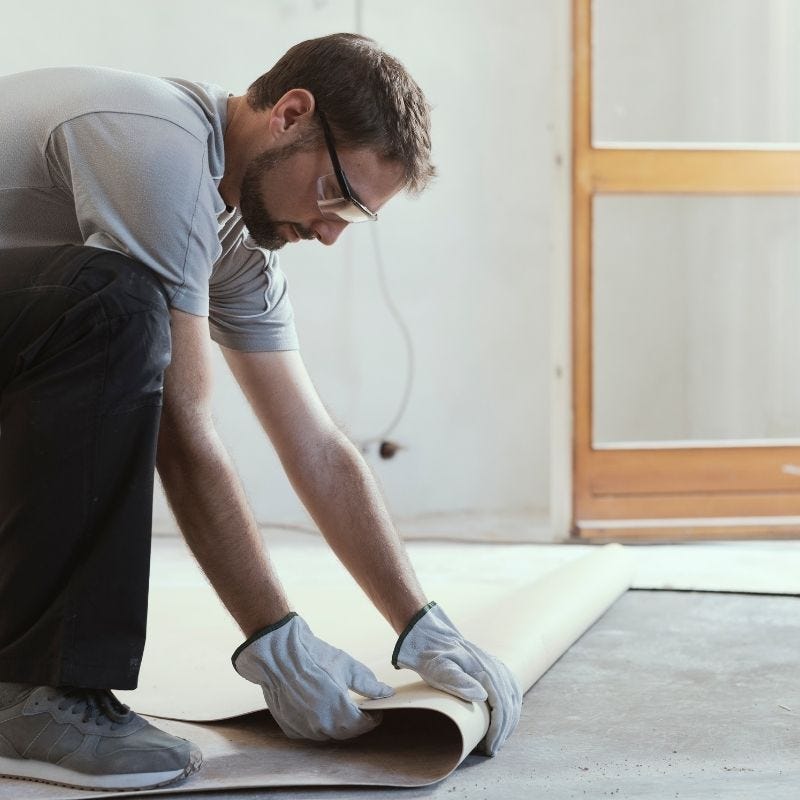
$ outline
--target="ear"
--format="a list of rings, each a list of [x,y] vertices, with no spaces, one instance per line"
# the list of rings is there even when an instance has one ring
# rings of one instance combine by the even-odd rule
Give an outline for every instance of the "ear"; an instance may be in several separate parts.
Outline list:
[[[282,138],[294,128],[297,124],[309,119],[315,112],[315,98],[308,90],[298,88],[287,91],[270,109],[270,117],[268,125],[270,132],[275,139]]]

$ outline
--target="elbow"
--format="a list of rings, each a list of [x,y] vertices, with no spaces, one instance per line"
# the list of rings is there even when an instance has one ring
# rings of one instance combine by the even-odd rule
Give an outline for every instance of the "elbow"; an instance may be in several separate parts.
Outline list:
[[[369,484],[372,480],[371,472],[359,450],[343,432],[336,429],[312,442],[307,442],[287,458],[282,459],[284,468],[290,480],[301,495],[308,490],[322,491],[327,494],[336,492],[344,485]]]
[[[194,403],[186,404],[166,403],[162,410],[158,441],[157,464],[159,471],[170,462],[186,460],[208,452],[210,443],[216,440],[216,433],[210,408],[206,403]]]

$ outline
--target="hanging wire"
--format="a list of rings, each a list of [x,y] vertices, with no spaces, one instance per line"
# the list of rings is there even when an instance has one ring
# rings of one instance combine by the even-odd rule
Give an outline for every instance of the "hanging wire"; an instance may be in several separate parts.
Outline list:
[[[396,412],[390,423],[379,435],[362,442],[362,450],[366,449],[369,444],[378,443],[382,446],[389,443],[388,438],[397,427],[405,414],[410,400],[416,371],[414,347],[410,330],[392,296],[388,283],[385,265],[380,244],[378,232],[372,224],[370,230],[381,293],[385,304],[396,324],[402,336],[406,353],[406,372],[405,383],[400,403]],[[391,452],[388,457],[395,453]]]
[[[380,244],[379,233],[375,225],[369,225],[381,294],[385,304],[401,333],[406,353],[406,370],[405,383],[400,403],[394,416],[382,433],[359,443],[364,452],[373,444],[377,444],[381,456],[385,458],[393,456],[399,447],[387,439],[401,422],[409,403],[415,375],[415,358],[413,342],[409,329],[396,303],[395,303],[388,285],[387,274]],[[354,0],[355,32],[360,35],[364,35],[364,0]]]

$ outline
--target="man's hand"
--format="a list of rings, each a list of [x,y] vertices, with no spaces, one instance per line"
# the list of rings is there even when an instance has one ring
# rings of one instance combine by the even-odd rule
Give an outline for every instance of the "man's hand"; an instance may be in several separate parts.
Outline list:
[[[517,725],[521,714],[522,692],[513,674],[503,662],[464,639],[444,612],[436,603],[428,603],[412,620],[398,640],[391,660],[396,668],[406,667],[414,670],[431,686],[454,695],[464,700],[477,702],[488,701],[492,719],[481,747],[486,755],[494,756]]]
[[[394,695],[394,688],[380,682],[368,668],[345,653],[315,637],[303,619],[293,612],[277,623],[255,634],[233,653],[232,662],[237,672],[248,680],[261,686],[268,707],[279,726],[289,738],[318,740],[354,738],[380,725],[382,712],[362,712],[349,695],[348,688],[372,700]]]

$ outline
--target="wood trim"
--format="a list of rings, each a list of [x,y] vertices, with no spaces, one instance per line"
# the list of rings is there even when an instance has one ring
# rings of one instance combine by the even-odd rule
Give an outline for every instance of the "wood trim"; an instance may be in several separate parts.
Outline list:
[[[750,492],[735,492],[729,493],[713,492],[667,494],[583,495],[576,508],[576,529],[580,529],[588,520],[634,519],[639,520],[661,520],[695,518],[739,518],[754,517],[767,518],[800,516],[800,493]]]
[[[587,501],[587,480],[589,461],[591,456],[592,418],[592,350],[591,346],[592,314],[591,288],[592,206],[591,183],[581,179],[585,172],[587,154],[591,148],[591,34],[591,3],[584,0],[573,0],[573,49],[574,59],[572,109],[573,123],[572,176],[572,291],[573,327],[572,331],[573,395],[573,520],[578,519],[578,510]]]
[[[706,527],[702,526],[646,527],[632,528],[614,527],[612,523],[607,527],[582,527],[578,534],[579,538],[600,544],[611,542],[662,544],[671,542],[758,539],[773,539],[780,540],[800,538],[800,526],[770,527],[745,525],[739,526],[726,526]]]
[[[573,310],[573,419],[574,431],[573,449],[575,490],[578,495],[588,489],[592,455],[592,422],[593,394],[592,379],[593,371],[591,342],[593,319],[592,313],[591,258],[592,236],[592,205],[591,194],[575,187],[573,201],[573,273],[572,280]]]
[[[591,75],[592,42],[591,29],[591,0],[572,0],[573,32],[572,42],[573,52],[573,101],[572,105],[573,145],[573,153],[586,153],[591,147],[592,82]]]
[[[800,447],[741,447],[737,448],[703,448],[636,450],[594,450],[586,475],[592,495],[609,495],[675,493],[692,494],[714,492],[800,492]]]
[[[800,192],[800,151],[754,151],[724,150],[720,151],[660,150],[603,150],[591,149],[582,160],[578,179],[592,191],[599,193],[718,193],[771,194]]]

